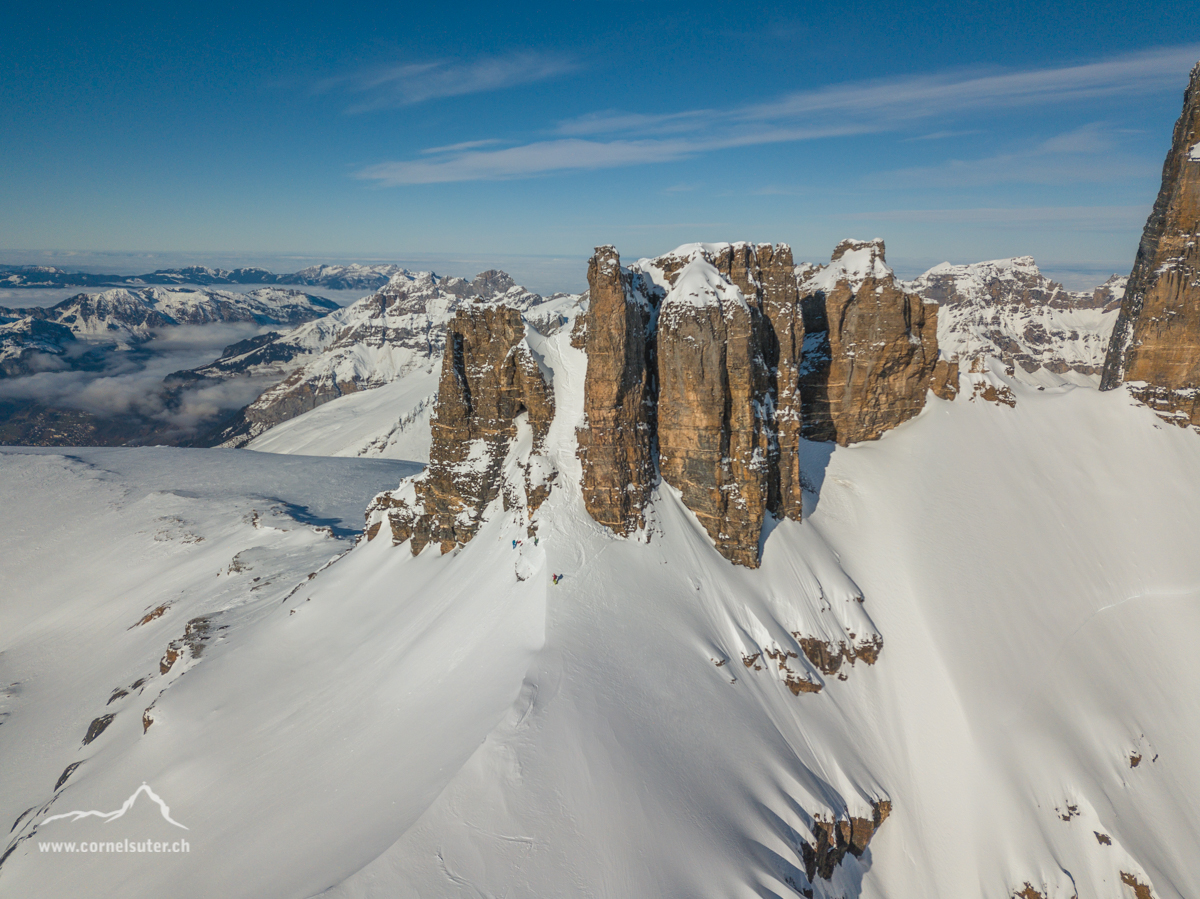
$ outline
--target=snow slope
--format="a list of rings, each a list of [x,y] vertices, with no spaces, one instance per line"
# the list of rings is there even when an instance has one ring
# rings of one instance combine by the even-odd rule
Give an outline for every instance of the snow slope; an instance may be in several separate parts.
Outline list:
[[[1023,384],[995,364],[973,378],[1012,391],[1012,408],[961,393],[873,443],[845,448],[806,444],[807,519],[771,530],[758,571],[729,565],[669,487],[656,494],[647,530],[631,540],[614,539],[585,516],[573,430],[581,418],[584,359],[563,329],[528,339],[554,377],[557,415],[545,445],[559,475],[538,515],[538,545],[527,539],[523,510],[495,507],[473,542],[446,557],[374,539],[306,578],[345,546],[237,496],[157,492],[140,485],[137,463],[105,476],[54,456],[0,456],[5,517],[0,564],[17,597],[2,606],[0,682],[11,684],[1,738],[0,812],[16,820],[0,888],[13,895],[340,896],[784,896],[1006,899],[1027,884],[1049,897],[1126,897],[1123,872],[1164,899],[1197,896],[1200,775],[1197,638],[1200,634],[1200,509],[1179,496],[1200,478],[1200,435],[1165,426],[1123,392]],[[38,842],[144,833],[162,819],[37,823],[71,809],[114,809],[145,780],[188,828],[191,852],[151,856],[47,854]],[[848,855],[830,880],[807,881],[802,851],[819,817],[861,816],[885,798],[893,808],[860,861]],[[824,677],[797,654],[792,631],[833,635],[871,626],[884,637],[879,663]],[[214,615],[201,656],[183,646],[185,671],[159,673],[164,650],[196,615]],[[307,459],[238,454],[257,466],[292,465],[293,495],[327,488]],[[778,665],[741,664],[767,651],[824,689],[793,696]],[[273,574],[259,599],[235,556]],[[91,744],[76,743],[105,709],[117,717]],[[113,688],[149,675],[141,693],[105,704]],[[142,626],[135,623],[168,599],[178,604]],[[52,784],[73,761],[83,761],[56,794]]]
[[[438,377],[436,370],[420,370],[376,388],[339,397],[300,416],[277,425],[247,444],[248,449],[268,453],[282,453],[321,456],[353,456],[408,460],[423,462],[428,460],[430,444],[430,417],[437,391]]]

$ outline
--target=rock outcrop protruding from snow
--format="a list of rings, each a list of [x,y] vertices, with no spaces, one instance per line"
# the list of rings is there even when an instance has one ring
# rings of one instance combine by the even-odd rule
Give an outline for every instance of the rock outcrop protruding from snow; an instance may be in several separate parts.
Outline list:
[[[897,282],[885,260],[883,240],[867,241],[845,240],[835,249],[829,266],[796,270],[804,313],[805,341],[801,393],[804,437],[815,440],[835,440],[842,445],[874,439],[919,413],[924,406],[927,389],[951,398],[956,390],[957,374],[945,361],[940,366],[937,338],[937,308]]]
[[[342,396],[382,386],[402,377],[425,375],[431,396],[434,391],[436,370],[444,346],[445,328],[462,302],[474,300],[526,309],[542,301],[541,297],[516,285],[508,274],[490,269],[470,281],[455,277],[441,277],[431,272],[398,272],[380,291],[334,313],[327,320],[314,322],[234,360],[221,360],[197,372],[207,376],[211,370],[238,366],[249,371],[278,359],[292,361],[290,374],[265,391],[244,410],[242,420],[230,427],[220,440],[222,447],[242,447],[274,426]],[[409,410],[398,410],[397,419]]]
[[[727,559],[756,568],[762,527],[768,513],[799,519],[803,508],[798,452],[801,423],[799,384],[804,328],[790,249],[785,245],[689,244],[656,259],[644,259],[624,270],[613,247],[599,247],[589,269],[590,305],[577,342],[589,354],[585,393],[586,426],[579,431],[580,456],[584,463],[583,493],[593,519],[626,536],[643,524],[642,510],[655,481],[655,461],[659,462],[662,478],[677,489]]]
[[[761,413],[771,420],[773,438],[769,457],[771,464],[769,504],[772,512],[799,521],[802,509],[802,491],[798,452],[802,426],[800,379],[804,342],[804,326],[791,249],[785,244],[734,244],[716,254],[713,264],[742,291],[755,317],[757,350],[761,358],[759,392]]]
[[[661,307],[657,335],[659,385],[658,408],[658,439],[662,479],[681,491],[683,502],[692,510],[726,559],[755,568],[759,558],[759,540],[770,497],[771,435],[766,417],[762,415],[764,367],[755,321],[741,290],[724,278],[708,260],[699,256],[682,269]]]
[[[414,556],[432,542],[444,553],[468,542],[479,529],[484,511],[505,489],[504,468],[522,426],[529,429],[530,446],[523,448],[523,497],[504,495],[505,505],[522,505],[530,516],[546,493],[534,470],[546,467],[532,464],[529,457],[538,456],[554,413],[553,396],[525,339],[525,324],[518,308],[470,302],[460,307],[448,327],[432,429],[431,461],[427,469],[409,484],[411,496],[383,494],[368,512],[368,537],[374,537],[386,513],[396,544],[410,539]]]
[[[591,518],[618,534],[629,535],[644,524],[643,509],[656,479],[653,455],[656,387],[650,326],[654,309],[652,288],[639,273],[623,269],[614,246],[597,247],[588,269],[589,297],[584,339],[587,356],[584,408],[587,423],[578,432],[578,451],[583,467],[583,497]]]
[[[837,820],[818,816],[814,818],[812,829],[816,844],[802,843],[801,850],[807,876],[812,883],[817,877],[827,881],[832,878],[835,870],[848,853],[859,859],[864,854],[872,837],[891,813],[892,803],[885,799],[872,803],[872,817],[846,815]]]
[[[957,361],[966,369],[975,360],[990,356],[1030,374],[1042,368],[1059,375],[1072,372],[1092,377],[1100,374],[1112,329],[1124,292],[1126,278],[1115,275],[1094,291],[1072,292],[1041,273],[1032,257],[1026,256],[962,265],[940,263],[904,286],[938,305],[938,343],[943,358]]]
[[[1132,394],[1151,406],[1163,418],[1181,425],[1200,426],[1200,208],[1200,73],[1200,64],[1196,64],[1185,92],[1183,110],[1174,130],[1172,145],[1164,164],[1161,189],[1146,224],[1105,361],[1101,389],[1112,389],[1129,382]]]

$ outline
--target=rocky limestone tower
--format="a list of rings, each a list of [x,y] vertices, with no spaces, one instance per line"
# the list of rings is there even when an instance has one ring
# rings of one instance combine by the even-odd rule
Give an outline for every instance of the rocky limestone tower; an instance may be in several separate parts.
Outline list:
[[[801,381],[804,437],[821,441],[835,440],[842,445],[874,439],[918,414],[924,406],[928,389],[950,398],[956,389],[956,375],[946,363],[938,364],[937,306],[901,288],[885,261],[883,240],[867,241],[845,240],[835,248],[830,266],[798,272],[807,338]]]
[[[589,354],[585,399],[589,427],[579,433],[586,503],[593,517],[616,532],[628,534],[642,523],[640,511],[654,483],[656,450],[663,478],[682,492],[685,504],[696,514],[726,558],[754,568],[758,564],[761,529],[767,512],[799,520],[803,510],[798,452],[801,422],[799,382],[804,330],[790,247],[739,243],[688,246],[622,270],[613,248],[599,248],[590,268],[591,302],[586,318],[586,335],[577,341]]]
[[[368,511],[368,538],[376,536],[385,511],[395,544],[410,538],[414,556],[430,543],[438,543],[443,554],[470,540],[478,530],[484,509],[501,494],[503,468],[518,428],[517,417],[525,413],[532,432],[533,450],[538,453],[554,415],[553,397],[525,341],[525,325],[519,310],[501,305],[470,303],[461,306],[448,327],[432,430],[431,462],[425,472],[411,483],[412,495],[381,494]],[[529,489],[527,493],[544,499],[544,491]]]
[[[712,263],[740,289],[755,312],[756,340],[763,364],[760,369],[765,381],[758,385],[758,395],[771,398],[763,407],[770,418],[774,438],[770,450],[771,476],[769,505],[772,512],[799,521],[802,513],[802,491],[798,454],[802,420],[801,409],[800,376],[805,332],[791,249],[785,244],[733,244],[716,255]]]
[[[679,273],[659,312],[657,337],[659,387],[657,424],[661,474],[665,481],[680,490],[685,505],[694,512],[722,554],[735,563],[756,568],[759,562],[759,541],[769,501],[771,475],[768,421],[761,415],[764,366],[752,311],[739,289],[727,280],[702,255],[689,263]]]
[[[1180,117],[1175,126],[1172,145],[1164,164],[1161,189],[1146,224],[1105,360],[1101,389],[1112,389],[1131,381],[1131,392],[1170,422],[1200,427],[1200,200],[1200,63],[1192,70]]]
[[[582,489],[586,508],[593,519],[620,535],[630,535],[644,524],[643,509],[655,481],[654,446],[655,389],[654,366],[650,330],[653,313],[653,293],[645,288],[640,275],[622,269],[616,248],[610,246],[598,247],[588,266],[589,304],[586,315],[584,344],[587,354],[584,409],[587,423],[578,432],[578,453],[583,465]]]
[[[757,568],[762,527],[768,514],[800,519],[803,495],[798,453],[801,437],[848,442],[875,438],[921,411],[930,386],[951,397],[958,373],[937,358],[936,307],[900,287],[884,262],[882,242],[846,242],[839,246],[829,267],[796,269],[787,245],[691,244],[623,270],[613,247],[598,248],[589,270],[590,302],[585,325],[573,341],[589,353],[584,400],[588,426],[579,430],[585,503],[593,518],[619,534],[629,534],[643,523],[642,509],[655,482],[655,464],[712,537],[718,551],[735,563]]]

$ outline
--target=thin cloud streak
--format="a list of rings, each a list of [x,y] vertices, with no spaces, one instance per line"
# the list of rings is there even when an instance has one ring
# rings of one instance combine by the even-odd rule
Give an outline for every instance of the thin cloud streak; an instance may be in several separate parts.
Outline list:
[[[507,56],[482,58],[465,63],[443,60],[372,68],[319,81],[313,88],[316,94],[346,94],[359,97],[346,111],[356,113],[409,106],[435,99],[490,92],[547,79],[579,69],[578,64],[565,56],[530,53],[515,53]]]
[[[917,136],[905,138],[903,142],[911,142],[941,140],[956,137],[974,135],[984,133],[979,129],[970,129],[968,130],[945,130]]]
[[[572,170],[591,170],[679,160],[713,150],[868,133],[860,124],[824,128],[795,128],[763,129],[716,138],[663,140],[650,139],[595,141],[572,138],[544,141],[496,150],[475,150],[445,153],[441,157],[382,163],[367,167],[355,173],[354,177],[387,186],[521,178]]]
[[[1137,53],[1102,62],[1065,67],[985,75],[962,73],[879,80],[831,86],[814,91],[796,93],[775,102],[750,106],[739,112],[748,121],[804,116],[824,112],[878,116],[887,121],[906,121],[985,107],[996,108],[1063,103],[1099,97],[1140,95],[1164,88],[1177,87],[1200,55],[1200,43]]]
[[[428,148],[421,151],[422,155],[429,155],[451,153],[476,149],[487,146],[493,146],[502,142],[497,139],[485,139],[481,140],[467,141],[455,144],[437,147]]]
[[[565,121],[556,126],[557,138],[487,151],[481,141],[421,153],[429,158],[380,163],[361,169],[354,176],[383,186],[523,178],[554,172],[610,168],[673,161],[723,149],[895,131],[931,118],[984,110],[1067,103],[1089,98],[1145,94],[1178,86],[1200,53],[1200,43],[1140,53],[1084,65],[995,74],[973,72],[855,82],[787,95],[777,100],[722,110],[690,110],[654,115],[605,111]],[[1064,172],[1071,181],[1106,177],[1113,165]],[[1061,171],[1042,163],[1043,179],[1058,179]],[[1044,157],[1056,152],[1088,152],[1064,146],[1045,148]],[[975,183],[980,174],[962,171],[957,175]],[[1078,141],[1097,143],[1096,135],[1079,134]],[[910,180],[919,176],[915,170],[905,174]]]

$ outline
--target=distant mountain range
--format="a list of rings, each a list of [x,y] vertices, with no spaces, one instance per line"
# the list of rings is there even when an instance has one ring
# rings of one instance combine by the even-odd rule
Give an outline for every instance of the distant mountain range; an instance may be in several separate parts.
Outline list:
[[[65,356],[67,344],[79,339],[126,348],[152,339],[156,331],[181,325],[202,325],[216,323],[242,323],[295,326],[324,316],[340,307],[328,299],[276,287],[261,288],[244,294],[210,289],[171,289],[152,287],[134,291],[118,287],[96,294],[80,293],[53,306],[18,309],[0,307],[0,377],[26,374],[46,369],[43,358],[39,367],[26,365],[31,354]]]
[[[164,386],[161,375],[172,370],[172,360],[192,360],[214,341],[213,355],[225,340],[267,327],[290,328],[324,318],[339,307],[329,299],[271,285],[243,293],[213,288],[154,287],[138,289],[115,288],[96,293],[80,293],[53,306],[16,309],[0,307],[0,444],[53,445],[107,445],[131,442],[177,443],[185,440],[199,424],[245,404],[273,382],[250,377],[233,390],[198,394],[187,381]]]
[[[196,266],[174,269],[163,269],[140,275],[120,275],[73,272],[50,266],[0,264],[0,288],[104,287],[195,284],[200,285],[243,284],[318,286],[334,290],[375,290],[386,284],[392,276],[403,270],[400,266],[392,264],[360,265],[316,265],[295,272],[281,274],[257,267],[225,269]]]

